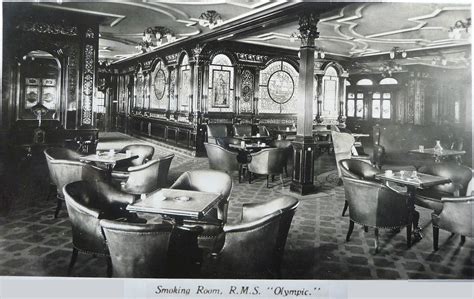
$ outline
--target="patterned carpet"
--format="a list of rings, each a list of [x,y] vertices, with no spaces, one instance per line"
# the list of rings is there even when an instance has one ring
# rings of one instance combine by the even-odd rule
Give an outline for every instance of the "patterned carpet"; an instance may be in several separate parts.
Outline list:
[[[258,178],[251,184],[247,182],[238,183],[237,173],[233,175],[234,185],[231,196],[229,211],[229,222],[235,222],[239,217],[242,203],[265,201],[283,195],[296,196],[300,201],[289,234],[282,267],[282,277],[288,279],[472,279],[474,267],[474,248],[472,239],[467,238],[465,244],[460,245],[460,238],[440,230],[440,250],[433,253],[430,211],[420,208],[421,222],[424,226],[424,239],[407,249],[405,232],[380,231],[380,252],[375,254],[373,229],[366,233],[357,224],[350,242],[345,241],[349,219],[341,216],[344,199],[344,188],[336,185],[335,160],[325,152],[315,162],[319,191],[313,195],[301,197],[289,191],[290,178],[284,178],[284,186],[276,179],[268,189],[264,177]],[[0,193],[0,275],[39,276],[65,276],[71,253],[71,230],[66,210],[62,210],[58,219],[53,219],[55,200],[46,200],[48,180],[44,158],[39,154],[30,160],[8,167],[9,161],[3,155],[0,164],[0,178],[4,187]],[[172,163],[170,173],[170,183],[186,170],[208,168],[207,158],[192,157],[182,151],[154,144],[157,156],[172,152],[176,155]],[[103,258],[79,254],[73,275],[84,277],[106,277],[106,264]],[[137,142],[148,143],[119,133],[103,133],[98,149],[120,148],[124,145]]]

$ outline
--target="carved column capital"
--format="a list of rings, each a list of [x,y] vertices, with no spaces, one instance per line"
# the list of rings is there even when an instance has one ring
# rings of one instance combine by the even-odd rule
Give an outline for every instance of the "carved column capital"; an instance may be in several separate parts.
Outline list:
[[[319,33],[317,30],[317,25],[319,21],[319,14],[311,13],[306,13],[299,16],[298,38],[301,40],[301,45],[304,47],[314,47],[314,40],[319,38]]]

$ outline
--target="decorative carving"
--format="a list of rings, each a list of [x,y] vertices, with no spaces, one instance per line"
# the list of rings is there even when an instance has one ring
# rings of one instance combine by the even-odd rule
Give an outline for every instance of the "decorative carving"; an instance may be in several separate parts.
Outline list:
[[[198,44],[197,43],[196,47],[192,48],[192,54],[194,58],[195,61],[198,62],[200,58],[200,55],[203,49],[203,47]]]
[[[178,53],[174,53],[176,54],[172,54],[168,55],[165,57],[168,64],[175,64],[177,63],[178,55],[179,57]]]
[[[95,36],[95,34],[92,28],[88,28],[86,32],[85,37],[88,39],[93,39]]]
[[[94,72],[94,61],[95,55],[94,46],[88,44],[85,47],[84,61],[85,59],[84,67],[83,90],[82,116],[82,123],[85,124],[92,125],[92,100],[93,94]]]
[[[263,63],[268,60],[269,57],[264,55],[253,54],[243,53],[236,53],[238,60],[244,62],[259,63]]]
[[[44,34],[64,35],[71,36],[78,36],[78,28],[75,26],[70,26],[59,24],[51,24],[39,22],[26,22],[16,27],[21,30],[30,32],[34,32]]]
[[[319,15],[312,13],[307,13],[299,16],[299,22],[298,33],[295,35],[301,40],[302,46],[314,46],[314,40],[319,38],[319,33],[317,27],[319,20]]]
[[[242,71],[241,76],[241,97],[242,101],[240,103],[240,112],[243,113],[251,113],[252,111],[252,102],[254,94],[254,76],[253,74],[250,70],[246,69]]]

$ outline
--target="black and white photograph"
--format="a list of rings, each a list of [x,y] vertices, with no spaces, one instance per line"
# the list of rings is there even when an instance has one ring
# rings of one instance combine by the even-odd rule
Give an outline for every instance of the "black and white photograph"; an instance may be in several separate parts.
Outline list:
[[[426,290],[440,296],[459,285],[459,298],[471,298],[465,287],[474,278],[474,207],[472,97],[471,1],[428,2],[215,0],[55,1],[2,1],[2,76],[0,108],[0,279],[0,298],[16,297],[6,282],[53,281],[123,282],[133,284],[118,298],[141,298],[195,297],[310,298],[352,298],[348,284],[406,282],[422,291],[423,283],[440,283],[444,288]],[[17,288],[24,298],[35,295],[33,289]],[[144,291],[134,287],[141,281],[154,288]]]

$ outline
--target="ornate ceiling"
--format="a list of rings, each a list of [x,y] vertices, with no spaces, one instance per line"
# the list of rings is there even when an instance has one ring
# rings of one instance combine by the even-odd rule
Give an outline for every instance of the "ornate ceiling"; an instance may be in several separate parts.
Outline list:
[[[359,58],[387,54],[395,46],[407,52],[407,58],[403,60],[404,64],[420,63],[433,65],[436,57],[443,57],[437,52],[441,49],[470,45],[470,35],[464,32],[456,39],[449,35],[449,29],[459,20],[465,20],[471,17],[470,2],[446,3],[349,3],[344,7],[323,13],[319,25],[320,37],[316,42],[316,46],[322,49],[326,54],[349,58]],[[228,25],[236,24],[242,19],[266,10],[291,5],[300,5],[299,1],[288,3],[284,1],[252,0],[206,0],[190,1],[168,0],[160,1],[144,0],[131,2],[63,2],[59,4],[38,4],[61,9],[75,10],[108,16],[100,28],[100,59],[116,60],[138,54],[139,50],[135,47],[142,39],[143,32],[147,27],[162,26],[170,28],[178,38],[174,42],[204,34]],[[296,31],[298,26],[293,17],[286,22],[264,26],[250,32],[241,33],[227,39],[248,43],[275,47],[298,50],[301,43],[290,36]],[[209,10],[215,10],[221,15],[224,22],[210,29],[208,25],[199,22],[200,14]],[[462,62],[465,55],[452,54],[452,60],[457,59]],[[418,54],[428,48],[432,52],[428,57]]]

